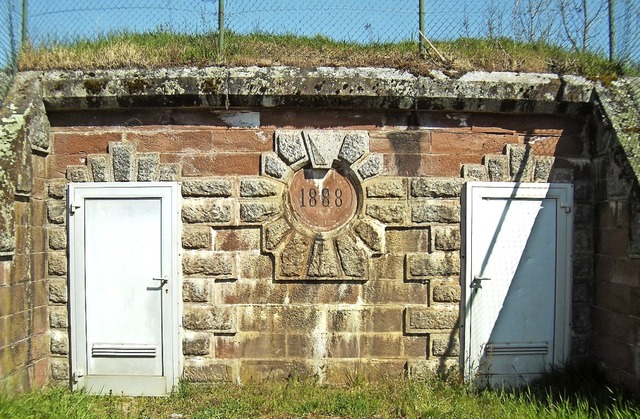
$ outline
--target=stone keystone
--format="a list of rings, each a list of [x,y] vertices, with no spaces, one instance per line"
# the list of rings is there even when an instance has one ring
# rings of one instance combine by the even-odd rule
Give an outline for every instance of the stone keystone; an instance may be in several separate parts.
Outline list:
[[[334,278],[339,275],[338,263],[335,249],[331,243],[323,240],[316,240],[313,245],[308,271],[308,276],[315,277]]]
[[[338,157],[350,164],[354,163],[364,156],[369,153],[369,137],[367,131],[351,131],[347,132]]]
[[[264,230],[264,245],[266,250],[269,251],[274,250],[280,244],[291,229],[291,226],[287,223],[285,219],[281,218],[276,220],[265,225]]]
[[[111,167],[111,163],[108,155],[96,154],[92,155],[87,155],[87,163],[90,169],[94,182],[107,182],[112,180]]]
[[[377,221],[370,218],[367,218],[359,223],[355,228],[355,230],[359,238],[376,254],[381,254],[385,252],[385,230],[384,225]]]
[[[357,170],[357,172],[361,179],[364,180],[377,176],[381,174],[383,170],[383,158],[382,154],[369,154],[365,159]]]
[[[342,147],[343,141],[345,137],[345,133],[339,131],[321,130],[304,131],[304,141],[310,158],[311,164],[314,169],[330,169],[336,159],[337,160]]]
[[[261,173],[270,177],[284,181],[290,174],[291,170],[289,166],[282,160],[280,158],[276,153],[271,152],[269,153],[263,153],[261,156]]]
[[[295,130],[290,131],[286,130],[276,131],[275,135],[276,139],[275,143],[276,147],[276,151],[282,160],[290,166],[301,167],[308,162],[308,158],[303,139],[302,132]]]
[[[309,247],[308,238],[298,233],[295,233],[285,246],[280,255],[280,272],[283,277],[297,277],[301,276],[301,273],[306,271],[306,267],[308,262],[308,257]]]
[[[348,276],[361,278],[365,276],[368,264],[367,255],[365,251],[357,245],[355,237],[348,235],[341,235],[337,241],[337,245],[343,271]]]
[[[109,144],[109,151],[112,156],[114,180],[118,182],[122,181],[126,182],[135,180],[135,161],[136,147],[134,143],[111,142]]]

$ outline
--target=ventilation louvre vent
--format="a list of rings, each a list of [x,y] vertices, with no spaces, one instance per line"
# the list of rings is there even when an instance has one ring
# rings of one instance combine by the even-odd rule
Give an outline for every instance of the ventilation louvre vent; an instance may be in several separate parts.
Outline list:
[[[157,356],[157,345],[133,344],[113,344],[97,343],[92,345],[92,357],[137,357],[152,358]]]

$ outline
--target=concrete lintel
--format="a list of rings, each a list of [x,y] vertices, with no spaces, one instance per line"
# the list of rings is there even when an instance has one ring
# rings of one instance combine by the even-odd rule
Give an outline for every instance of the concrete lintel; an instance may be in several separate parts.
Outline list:
[[[572,114],[583,113],[590,109],[594,85],[581,77],[547,74],[499,73],[471,72],[456,80],[440,76],[417,76],[404,71],[385,68],[341,68],[321,67],[310,69],[287,67],[212,67],[175,69],[135,70],[57,71],[39,73],[42,80],[43,98],[48,110],[97,109],[120,109],[146,107],[203,107],[226,108],[317,107],[371,109],[401,109],[519,113],[523,112]]]

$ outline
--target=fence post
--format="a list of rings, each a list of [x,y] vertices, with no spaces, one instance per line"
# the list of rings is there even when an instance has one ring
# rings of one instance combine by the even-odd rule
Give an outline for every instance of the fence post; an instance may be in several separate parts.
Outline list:
[[[609,36],[609,61],[614,61],[615,57],[615,19],[614,4],[615,0],[608,0],[608,4]]]
[[[22,29],[21,46],[21,50],[25,48],[27,44],[28,34],[28,21],[27,17],[28,9],[28,0],[23,0],[22,3],[22,26],[21,31]]]
[[[224,0],[218,0],[218,52],[221,56],[223,54],[224,36]]]
[[[418,37],[419,41],[419,53],[421,58],[426,58],[426,48],[423,37],[425,30],[425,17],[424,4],[424,0],[419,0],[419,33]]]

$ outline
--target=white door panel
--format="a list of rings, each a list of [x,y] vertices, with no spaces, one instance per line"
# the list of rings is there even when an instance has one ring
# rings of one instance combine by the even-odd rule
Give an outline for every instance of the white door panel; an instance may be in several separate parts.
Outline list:
[[[87,184],[69,185],[69,200],[72,210],[69,215],[71,308],[72,332],[72,368],[77,387],[96,393],[141,394],[166,394],[175,385],[179,366],[178,338],[179,288],[177,243],[178,239],[178,189],[176,184]]]
[[[471,182],[467,187],[465,233],[466,262],[465,271],[465,375],[483,384],[512,386],[525,383],[542,372],[565,360],[568,351],[567,334],[570,276],[570,241],[571,217],[566,204],[572,201],[570,185],[512,184],[488,184]]]

